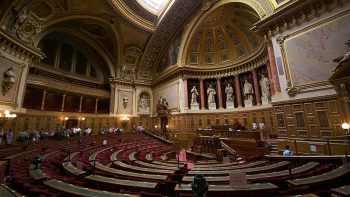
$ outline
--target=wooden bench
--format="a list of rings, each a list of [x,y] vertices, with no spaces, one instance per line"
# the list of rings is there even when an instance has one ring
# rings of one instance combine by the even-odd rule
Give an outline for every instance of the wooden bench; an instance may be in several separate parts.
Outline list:
[[[262,179],[265,178],[274,178],[278,177],[287,176],[289,175],[289,170],[282,170],[284,171],[280,171],[268,173],[264,173],[249,175],[246,176],[248,180]],[[315,162],[310,162],[302,166],[292,169],[291,170],[292,174],[296,174],[308,171],[317,166],[319,164]],[[206,176],[205,179],[209,182],[226,182],[230,181],[229,176]],[[182,180],[184,182],[192,182],[194,178],[194,176],[184,176]]]
[[[287,161],[282,161],[274,164],[268,165],[267,165],[259,167],[251,168],[238,169],[234,170],[216,171],[197,171],[199,170],[192,171],[192,170],[187,173],[190,175],[194,175],[198,174],[207,175],[212,175],[217,176],[228,175],[230,171],[231,172],[244,172],[248,174],[252,174],[261,172],[265,172],[282,168],[286,167],[286,166],[291,163]]]
[[[301,186],[305,185],[312,186],[322,183],[326,182],[330,182],[333,180],[335,180],[345,176],[350,173],[350,168],[344,167],[346,166],[342,166],[338,168],[329,172],[314,176],[310,177],[302,178],[301,179],[287,180],[287,182],[294,186]]]
[[[21,194],[10,188],[4,184],[1,184],[0,187],[0,196],[3,197],[22,197],[25,196]]]
[[[118,193],[104,191],[87,188],[82,187],[70,184],[54,179],[44,182],[45,185],[57,191],[74,196],[78,196],[93,197],[97,196],[102,197],[135,197],[139,195],[134,195]]]
[[[135,181],[129,180],[121,179],[106,177],[98,175],[90,175],[84,178],[89,182],[93,183],[97,183],[101,186],[103,187],[108,185],[111,188],[119,188],[134,189],[136,188],[140,190],[147,191],[152,191],[156,188],[157,184],[158,183],[152,182]]]
[[[103,165],[100,163],[96,161],[95,164],[96,169],[98,169],[107,172],[112,173],[117,175],[121,175],[131,177],[141,178],[144,179],[160,180],[164,180],[168,177],[165,175],[147,174],[142,173],[138,173],[130,172],[113,168],[108,167]],[[90,163],[93,167],[94,163],[94,162],[90,162]]]
[[[66,162],[62,163],[63,168],[68,174],[78,176],[82,176],[86,175],[87,172],[83,170],[81,170],[79,169],[70,162]]]

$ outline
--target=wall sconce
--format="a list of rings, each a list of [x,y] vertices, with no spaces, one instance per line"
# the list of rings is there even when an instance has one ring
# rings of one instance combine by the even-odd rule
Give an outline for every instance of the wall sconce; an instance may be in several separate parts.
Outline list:
[[[158,125],[153,126],[155,127],[155,129],[159,128],[156,126]]]
[[[64,120],[66,121],[70,118],[67,117],[65,117]]]
[[[347,123],[343,123],[342,125],[342,129],[345,130],[345,135],[350,135],[350,125]]]
[[[169,127],[169,125],[166,125],[167,130]]]
[[[85,117],[82,117],[81,120],[84,121],[85,121]]]

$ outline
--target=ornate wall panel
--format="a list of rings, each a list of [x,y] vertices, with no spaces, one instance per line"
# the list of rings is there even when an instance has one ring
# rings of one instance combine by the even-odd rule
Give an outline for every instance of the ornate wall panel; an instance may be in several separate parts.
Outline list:
[[[18,93],[22,78],[22,73],[24,69],[25,65],[21,64],[18,63],[4,57],[0,54],[0,81],[1,85],[0,90],[1,88],[0,97],[0,104],[15,106],[17,106],[18,105],[17,100]]]

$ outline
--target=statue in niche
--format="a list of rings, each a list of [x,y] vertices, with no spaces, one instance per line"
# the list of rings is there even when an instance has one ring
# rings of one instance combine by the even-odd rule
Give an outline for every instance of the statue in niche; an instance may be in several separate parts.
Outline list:
[[[261,88],[262,94],[263,101],[264,100],[266,100],[267,98],[267,101],[270,97],[270,84],[268,78],[266,77],[262,74],[262,77],[259,83]]]
[[[207,90],[208,100],[208,105],[213,104],[215,104],[215,97],[216,93],[215,89],[214,89],[212,84],[210,84]]]
[[[191,104],[197,104],[198,102],[197,103],[197,98],[199,94],[196,88],[196,86],[193,86],[192,90],[191,88]]]
[[[16,75],[13,67],[11,67],[7,69],[3,74],[2,89],[2,93],[4,97],[7,93],[13,86],[16,80]]]
[[[228,83],[226,89],[225,87],[226,98],[226,102],[233,102],[233,89],[230,83]]]
[[[253,90],[253,86],[247,81],[249,80],[245,80],[244,86],[243,87],[243,91],[245,99],[245,106],[249,107],[252,106],[252,95],[254,94]]]

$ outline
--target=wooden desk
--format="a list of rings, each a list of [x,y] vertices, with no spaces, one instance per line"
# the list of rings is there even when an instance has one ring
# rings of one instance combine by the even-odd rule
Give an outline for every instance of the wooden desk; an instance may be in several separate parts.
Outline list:
[[[136,160],[135,156],[137,152],[138,151],[136,151],[132,152],[129,156],[129,160],[131,161],[135,161]]]
[[[247,179],[250,180],[260,179],[267,178],[273,178],[277,177],[288,176],[289,174],[289,170],[282,170],[284,171],[280,171],[268,173],[264,173],[249,175],[247,175]],[[296,174],[308,171],[309,170],[310,170],[318,165],[318,163],[314,162],[309,162],[309,163],[299,167],[292,169],[292,174]],[[205,178],[207,182],[229,182],[229,176],[206,176]],[[184,182],[192,182],[194,178],[194,176],[184,176],[182,180]]]
[[[47,179],[48,177],[38,168],[39,169],[35,169],[35,165],[34,164],[30,164],[29,168],[28,166],[29,176],[36,181],[42,181]]]
[[[158,183],[152,182],[133,181],[129,180],[121,179],[106,177],[98,175],[90,175],[84,178],[91,182],[96,182],[110,185],[115,186],[117,186],[121,188],[129,187],[130,188],[138,188],[152,190],[156,188],[157,184]]]
[[[350,185],[345,185],[347,186],[344,186],[332,189],[331,190],[336,193],[339,194],[346,196],[350,196]]]
[[[52,180],[51,180],[44,182],[45,185],[55,190],[68,194],[76,196],[95,197],[97,196],[102,197],[135,197],[139,195],[134,195],[118,193],[104,191],[96,190],[88,188],[85,188],[78,186],[70,184],[54,179]]]
[[[81,170],[80,170],[76,167],[74,165],[73,166],[71,162],[66,162],[62,163],[62,165],[66,172],[67,172],[72,175],[78,176],[82,176],[86,174],[88,172]]]
[[[168,177],[165,175],[148,174],[138,173],[130,172],[113,168],[108,167],[103,165],[100,163],[96,161],[95,164],[97,169],[99,169],[106,172],[113,173],[119,175],[128,176],[133,177],[146,179],[159,180],[164,180]],[[90,163],[93,167],[94,163],[94,162],[90,162]]]
[[[114,164],[119,168],[125,169],[125,170],[137,172],[138,171],[145,173],[156,174],[170,174],[174,173],[174,170],[167,170],[161,169],[147,168],[136,166],[131,165],[124,163],[120,161],[116,161],[112,163]]]
[[[164,166],[177,167],[178,167],[178,164],[176,163],[177,164],[173,163],[169,163],[158,161],[154,161],[151,163]],[[182,167],[185,163],[186,162],[179,162],[180,167]]]
[[[110,160],[113,162],[117,160],[117,158],[118,154],[125,150],[126,149],[121,149],[115,152],[110,156]]]
[[[227,175],[230,173],[228,172],[244,172],[248,174],[253,174],[259,172],[264,172],[273,170],[278,169],[284,167],[285,167],[291,162],[284,161],[273,164],[262,166],[261,167],[249,168],[239,169],[233,170],[215,171],[204,171],[196,170],[192,171],[192,170],[187,173],[190,175],[194,175],[198,174],[207,175],[212,175],[216,176]]]
[[[177,167],[173,166],[167,166],[157,165],[141,161],[137,160],[133,162],[139,165],[148,167],[152,168],[161,169],[172,170],[176,170],[179,168],[176,166]]]
[[[208,195],[213,196],[218,196],[222,197],[223,196],[234,196],[235,194],[247,196],[248,195],[243,195],[247,193],[248,191],[250,196],[256,195],[259,196],[259,194],[272,192],[277,191],[278,187],[276,185],[269,183],[258,183],[256,184],[250,184],[245,187],[232,187],[229,185],[209,185]],[[192,193],[192,189],[190,184],[181,184],[181,188],[178,183],[175,188],[175,192],[179,195],[181,193]]]
[[[195,165],[195,168],[192,170],[202,170],[206,171],[215,170],[233,170],[237,169],[248,168],[260,165],[265,164],[268,162],[266,161],[255,161],[257,162],[246,163],[248,164],[236,165],[207,165],[204,167]]]
[[[325,173],[315,176],[303,178],[301,179],[288,180],[286,181],[294,186],[299,186],[306,185],[311,186],[309,185],[317,184],[322,182],[331,181],[334,179],[336,179],[342,177],[346,175],[350,172],[350,169],[343,166],[329,172]]]

